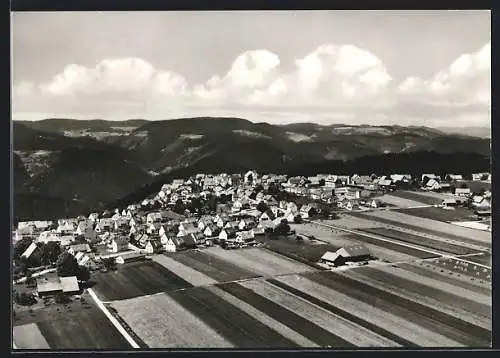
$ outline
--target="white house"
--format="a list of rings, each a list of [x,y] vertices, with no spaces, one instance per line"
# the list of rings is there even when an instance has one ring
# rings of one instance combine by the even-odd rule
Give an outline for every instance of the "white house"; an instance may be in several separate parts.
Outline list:
[[[111,251],[114,253],[121,252],[119,251],[124,251],[128,250],[128,246],[129,242],[127,238],[125,237],[116,237],[112,240],[111,245]]]
[[[471,191],[470,188],[456,188],[454,193],[456,196],[465,197],[469,197],[471,195]]]
[[[426,183],[425,188],[427,190],[439,190],[441,187],[440,183],[435,179],[431,179]]]
[[[157,222],[161,222],[162,220],[162,216],[160,212],[151,212],[153,213],[149,213],[146,218],[146,223],[148,224],[152,224]]]
[[[169,252],[175,252],[176,250],[176,246],[172,238],[169,237],[165,234],[164,234],[160,236],[160,241],[163,246],[164,251]]]

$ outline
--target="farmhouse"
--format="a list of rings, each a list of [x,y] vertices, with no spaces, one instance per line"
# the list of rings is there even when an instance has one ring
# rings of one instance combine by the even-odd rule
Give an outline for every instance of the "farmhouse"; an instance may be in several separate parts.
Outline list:
[[[195,233],[197,233],[201,231],[194,223],[190,222],[188,223],[182,223],[179,225],[177,237],[180,237],[188,235]]]
[[[129,242],[127,237],[116,237],[112,240],[111,245],[111,251],[115,253],[128,250],[128,248]]]
[[[130,262],[144,260],[145,258],[145,254],[137,251],[127,251],[129,252],[124,252],[122,253],[118,256],[116,256],[115,261],[118,264],[123,264],[126,262]]]
[[[101,233],[107,231],[111,231],[114,227],[114,220],[113,220],[110,218],[103,218],[101,219],[100,219],[95,229],[96,232]]]
[[[176,251],[179,251],[189,249],[196,248],[196,243],[194,239],[191,235],[187,235],[185,236],[177,237],[173,237],[172,240],[173,241],[176,248]]]
[[[456,188],[454,193],[456,196],[465,197],[469,197],[471,195],[471,191],[470,188]]]
[[[236,237],[237,229],[223,229],[220,233],[218,237],[218,238],[220,242],[225,241],[226,241],[237,238]]]
[[[302,218],[308,218],[316,214],[316,209],[314,208],[310,205],[303,205],[300,209],[300,214]]]
[[[252,228],[252,231],[255,237],[256,236],[260,236],[265,234],[265,230],[264,227],[260,226],[259,226]]]
[[[483,196],[477,195],[475,196],[473,196],[472,204],[471,204],[475,209],[480,210],[491,209],[491,204],[489,200]]]
[[[76,276],[71,276],[67,277],[60,277],[59,279],[61,283],[62,288],[62,292],[66,294],[74,294],[79,293],[80,289],[77,278]]]
[[[90,247],[87,243],[82,243],[84,244],[80,244],[70,245],[67,251],[73,255],[74,255],[79,252],[91,252],[91,248]]]
[[[218,235],[220,232],[220,227],[214,224],[210,224],[205,228],[203,232],[206,237],[212,237]]]
[[[359,245],[348,246],[338,249],[335,253],[328,251],[321,257],[320,262],[330,265],[335,266],[339,266],[344,265],[348,262],[359,262],[369,260],[371,257],[371,253],[364,245],[358,244]]]
[[[450,207],[456,207],[457,205],[457,200],[453,198],[447,198],[442,201],[441,206],[445,208]]]
[[[73,222],[64,221],[59,224],[56,231],[62,234],[73,234],[76,228]]]
[[[38,247],[35,242],[32,242],[28,247],[23,253],[21,256],[23,258],[29,258],[31,255],[37,248]]]
[[[275,219],[276,219],[276,215],[269,209],[267,209],[260,217],[259,221],[271,221]]]
[[[149,240],[145,246],[145,250],[147,254],[160,253],[162,250],[163,252],[163,246],[161,242],[157,240]]]
[[[446,180],[449,181],[458,181],[463,180],[463,176],[462,175],[452,174],[447,174],[445,177]]]
[[[428,190],[439,190],[441,187],[440,183],[437,180],[432,178],[433,179],[429,179],[425,185],[425,189]]]
[[[251,245],[255,243],[255,236],[253,231],[251,230],[249,231],[243,231],[237,232],[236,238],[237,236],[237,241],[247,245]]]
[[[176,247],[175,243],[171,237],[167,237],[166,235],[162,235],[160,238],[160,241],[163,246],[164,251],[169,252],[174,252],[176,251]]]
[[[148,213],[146,219],[146,223],[149,225],[154,223],[158,223],[162,221],[162,216],[160,212],[151,212],[153,213]]]
[[[63,290],[61,282],[56,276],[55,278],[42,278],[37,280],[37,293],[39,297],[43,297],[55,295],[63,292]]]

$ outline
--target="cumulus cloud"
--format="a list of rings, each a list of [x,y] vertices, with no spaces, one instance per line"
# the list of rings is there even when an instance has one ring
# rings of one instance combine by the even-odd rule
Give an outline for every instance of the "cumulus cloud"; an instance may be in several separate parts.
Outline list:
[[[490,42],[485,45],[475,52],[461,55],[452,63],[446,68],[436,73],[431,78],[426,80],[416,77],[409,77],[402,82],[398,88],[400,93],[404,96],[418,96],[419,99],[449,106],[454,105],[462,106],[480,104],[485,105],[489,105],[491,101],[491,44]]]
[[[491,43],[486,44],[475,52],[461,55],[446,68],[440,70],[427,79],[412,75],[396,84],[383,62],[373,52],[350,45],[325,44],[296,59],[290,70],[284,70],[279,55],[264,49],[247,51],[237,56],[226,72],[215,74],[202,84],[189,84],[181,74],[157,68],[141,58],[106,58],[91,68],[76,64],[68,65],[52,78],[40,84],[24,82],[13,85],[13,103],[27,113],[36,105],[51,113],[60,105],[60,112],[83,111],[87,108],[108,115],[120,110],[131,111],[142,117],[157,117],[159,113],[169,118],[169,113],[217,114],[229,110],[233,114],[252,118],[251,113],[259,113],[259,117],[271,121],[265,113],[289,113],[289,115],[275,115],[276,121],[302,121],[298,118],[319,118],[323,121],[345,119],[402,123],[414,121],[421,124],[427,120],[443,121],[453,118],[488,123],[491,92]]]

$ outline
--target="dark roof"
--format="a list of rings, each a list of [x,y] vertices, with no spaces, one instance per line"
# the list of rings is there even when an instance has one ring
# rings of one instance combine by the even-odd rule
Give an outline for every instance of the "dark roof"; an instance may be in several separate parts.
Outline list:
[[[187,236],[177,237],[173,237],[172,239],[174,243],[177,247],[191,247],[196,246],[196,242],[193,237],[190,236],[192,235],[185,235]]]
[[[226,232],[228,238],[236,237],[236,233],[238,232],[238,229],[230,228],[226,229],[223,230]]]
[[[264,212],[266,213],[270,220],[274,220],[276,217],[274,213],[273,213],[271,209],[268,209]]]

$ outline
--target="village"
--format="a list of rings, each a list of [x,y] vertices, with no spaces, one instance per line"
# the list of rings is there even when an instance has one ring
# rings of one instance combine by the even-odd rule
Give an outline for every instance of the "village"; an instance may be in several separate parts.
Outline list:
[[[19,323],[43,320],[50,312],[62,316],[75,314],[75,302],[82,302],[76,311],[93,304],[98,306],[121,333],[124,329],[136,342],[141,340],[108,302],[192,287],[209,287],[218,282],[226,284],[268,276],[270,283],[276,277],[284,277],[311,270],[341,272],[357,267],[384,267],[395,262],[430,262],[437,267],[470,276],[483,284],[492,278],[483,257],[473,262],[460,256],[487,255],[489,244],[464,238],[459,247],[455,240],[449,243],[439,225],[444,224],[465,232],[465,236],[471,238],[469,230],[491,234],[491,175],[487,173],[475,174],[467,181],[460,175],[423,174],[416,178],[406,174],[380,176],[317,175],[313,177],[292,177],[249,171],[243,174],[198,175],[164,184],[160,191],[141,201],[121,208],[50,221],[19,222],[13,232],[14,318]],[[469,268],[458,267],[456,262],[465,263]],[[429,230],[434,224],[439,232]],[[451,252],[455,256],[445,260]]]

